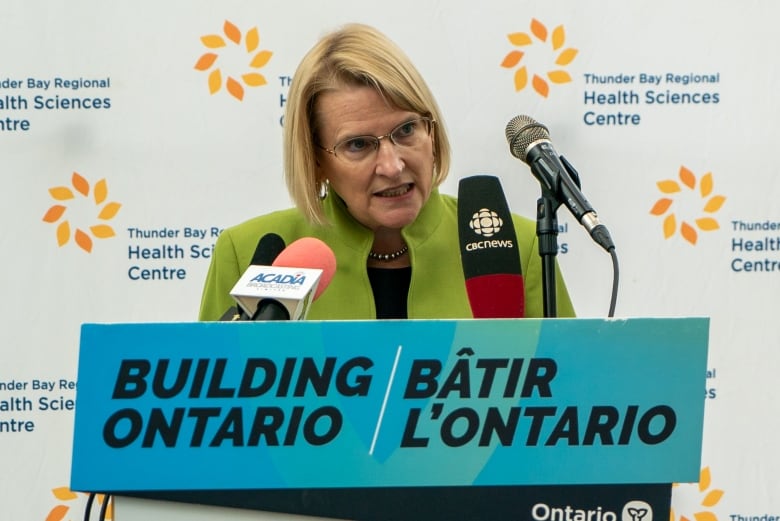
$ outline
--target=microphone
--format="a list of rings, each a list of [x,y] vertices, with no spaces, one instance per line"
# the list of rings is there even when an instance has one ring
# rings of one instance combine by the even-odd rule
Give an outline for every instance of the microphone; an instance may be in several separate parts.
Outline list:
[[[336,266],[335,256],[330,248],[321,240],[310,237],[306,237],[295,241],[282,251],[273,262],[271,266],[250,266],[231,291],[231,295],[251,319],[256,321],[273,320],[300,320],[304,319],[313,300],[319,297],[329,284],[335,272]]]
[[[467,294],[474,318],[522,318],[524,314],[524,285],[515,231],[511,214],[498,177],[486,175],[476,175],[460,179],[458,193],[458,224],[460,249]]]
[[[249,266],[266,265],[270,265],[285,248],[285,242],[277,233],[268,233],[260,237]],[[235,306],[232,306],[221,316],[220,321],[248,320],[251,318],[247,313]]]
[[[322,241],[312,237],[303,237],[293,242],[278,255],[273,262],[273,266],[298,267],[323,270],[314,294],[314,299],[319,297],[329,285],[335,273],[337,265],[335,255],[329,246]]]
[[[285,248],[285,242],[277,233],[267,233],[259,240],[257,246],[250,263],[252,265],[271,265],[272,263]]]
[[[566,159],[558,155],[551,143],[548,128],[528,116],[519,115],[508,122],[505,133],[512,155],[528,164],[533,174],[542,185],[543,190],[553,195],[558,203],[562,202],[589,233],[593,239],[607,251],[615,248],[607,228],[601,224],[595,211],[580,190],[578,174]]]

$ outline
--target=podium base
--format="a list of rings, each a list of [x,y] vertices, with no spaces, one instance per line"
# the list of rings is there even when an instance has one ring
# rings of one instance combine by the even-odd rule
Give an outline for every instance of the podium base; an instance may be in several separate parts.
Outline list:
[[[333,521],[332,518],[315,517],[245,509],[192,504],[160,500],[151,500],[122,496],[114,496],[114,518],[118,521],[147,521],[151,520],[168,521],[212,521],[216,520],[225,521]]]
[[[116,521],[159,519],[167,521],[219,519],[229,521],[260,520],[303,520],[344,519],[362,521],[498,521],[506,519],[598,519],[604,521],[628,519],[667,520],[670,514],[671,484],[619,484],[610,485],[500,486],[360,488],[192,491],[167,491],[131,494],[135,499],[115,495]],[[645,514],[638,518],[631,515],[629,509],[645,510]],[[135,517],[135,512],[127,513],[123,509],[145,511],[145,517]],[[186,516],[174,517],[185,511]]]

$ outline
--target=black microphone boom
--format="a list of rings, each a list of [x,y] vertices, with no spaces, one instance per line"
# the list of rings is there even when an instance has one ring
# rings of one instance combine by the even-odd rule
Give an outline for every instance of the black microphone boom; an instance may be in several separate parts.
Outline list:
[[[608,252],[615,247],[607,228],[601,224],[595,211],[580,190],[577,173],[563,157],[558,155],[551,143],[548,128],[528,116],[521,115],[514,117],[506,126],[506,136],[512,155],[528,164],[533,174],[541,184],[544,192],[554,197],[556,201],[565,205],[575,217],[586,229],[594,240]]]

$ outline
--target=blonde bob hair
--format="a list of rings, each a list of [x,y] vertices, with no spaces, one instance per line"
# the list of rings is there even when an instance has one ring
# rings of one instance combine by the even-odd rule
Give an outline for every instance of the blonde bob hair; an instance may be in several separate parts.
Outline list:
[[[433,186],[438,187],[446,178],[450,164],[450,148],[440,111],[430,90],[420,74],[403,51],[387,37],[372,27],[360,24],[349,24],[325,36],[304,56],[295,73],[289,90],[284,119],[284,174],[289,193],[296,206],[311,223],[326,224],[322,203],[323,180],[317,178],[317,148],[318,121],[315,110],[318,96],[324,92],[354,85],[369,86],[376,89],[389,104],[399,109],[417,113],[435,120],[433,135],[434,166],[433,171]]]

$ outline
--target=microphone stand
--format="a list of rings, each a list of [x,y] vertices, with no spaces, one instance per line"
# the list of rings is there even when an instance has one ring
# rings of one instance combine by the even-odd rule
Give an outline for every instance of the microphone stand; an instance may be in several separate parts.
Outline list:
[[[558,252],[557,237],[558,233],[557,210],[563,202],[556,192],[561,182],[560,175],[554,175],[552,180],[552,186],[548,187],[545,183],[541,183],[542,189],[542,195],[537,201],[537,233],[539,245],[539,254],[542,260],[544,318],[557,318],[555,266],[555,258]],[[578,173],[563,156],[559,156],[561,162],[572,181],[580,188],[580,179]],[[607,233],[606,237],[612,242]],[[614,253],[614,246],[611,251]]]
[[[555,261],[558,251],[557,235],[558,235],[557,209],[561,204],[556,196],[543,187],[542,195],[537,201],[537,222],[536,229],[539,247],[539,254],[542,261],[543,295],[544,317],[549,318],[557,317],[555,266]]]

